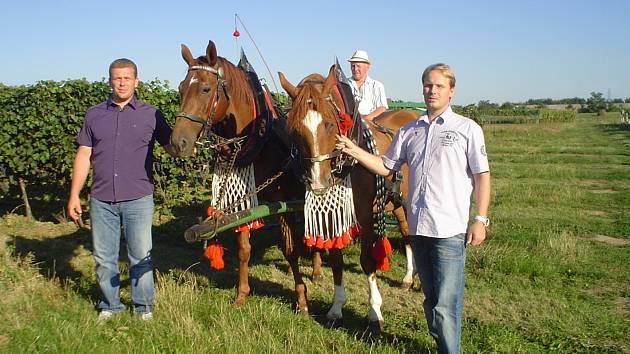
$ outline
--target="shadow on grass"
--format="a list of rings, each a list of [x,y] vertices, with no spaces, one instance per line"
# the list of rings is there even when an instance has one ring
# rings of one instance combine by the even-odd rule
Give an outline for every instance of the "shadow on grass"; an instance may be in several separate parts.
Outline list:
[[[86,229],[77,229],[69,233],[53,236],[43,237],[37,233],[25,232],[13,235],[14,252],[18,255],[32,254],[34,262],[42,275],[47,278],[57,278],[61,284],[94,304],[98,303],[100,296],[100,290],[95,282],[92,257],[92,245],[90,232]],[[174,209],[175,218],[153,228],[153,261],[155,270],[167,275],[171,271],[181,272],[186,271],[209,278],[211,286],[223,289],[235,289],[238,272],[238,261],[234,234],[230,232],[223,233],[217,237],[226,248],[225,259],[226,267],[222,270],[211,270],[203,256],[203,243],[189,244],[183,238],[183,231],[197,222],[198,218],[195,207]],[[350,309],[345,309],[343,323],[333,326],[346,332],[351,336],[369,343],[385,343],[404,347],[405,351],[428,352],[415,338],[385,333],[375,336],[370,334],[366,313],[359,314]],[[279,241],[278,229],[270,219],[270,226],[256,232],[251,237],[252,252],[250,262],[250,267],[260,264],[274,267],[288,274],[288,263],[282,258],[265,259],[265,254],[268,249],[277,245]],[[250,274],[249,281],[253,295],[277,298],[293,307],[296,299],[293,289],[280,283],[267,280]],[[331,304],[311,298],[309,305],[312,318],[326,328],[332,327],[326,318],[326,314]],[[362,274],[360,267],[356,262],[346,262],[346,272]],[[129,282],[125,269],[121,269],[121,288],[128,288]],[[120,261],[126,262],[126,248],[124,238],[121,243]],[[302,262],[310,262],[310,254],[303,254]],[[322,255],[324,267],[327,263],[327,254]],[[356,254],[351,254],[346,257],[354,258]],[[385,280],[390,284],[394,280]]]

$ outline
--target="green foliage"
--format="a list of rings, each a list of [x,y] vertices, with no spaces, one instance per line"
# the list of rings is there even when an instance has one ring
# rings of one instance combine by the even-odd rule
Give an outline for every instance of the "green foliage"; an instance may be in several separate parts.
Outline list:
[[[606,103],[603,97],[603,94],[599,92],[591,92],[591,97],[587,99],[586,104],[587,112],[593,113],[597,113],[602,112],[606,110]]]
[[[106,99],[110,93],[110,89],[106,81],[90,82],[83,80],[53,81],[41,81],[33,85],[12,87],[0,84],[0,178],[4,182],[14,183],[21,177],[31,185],[47,185],[60,190],[67,186],[71,177],[71,170],[76,148],[75,138],[81,127],[84,116],[88,108]],[[209,151],[203,149],[192,159],[182,160],[171,158],[161,147],[155,146],[155,166],[156,196],[159,202],[166,202],[167,208],[180,199],[197,202],[207,199],[207,192],[181,188],[185,185],[199,185],[199,181],[208,178]],[[179,110],[179,94],[168,87],[168,83],[156,80],[140,84],[136,92],[138,98],[161,109],[170,125],[174,124],[174,113]]]
[[[539,114],[539,118],[541,122],[570,122],[576,119],[577,113],[572,110],[541,110]]]
[[[164,218],[154,225],[153,263],[156,269],[156,310],[153,322],[143,323],[126,311],[106,323],[97,324],[94,304],[98,299],[88,230],[77,230],[73,225],[35,222],[10,214],[0,218],[0,352],[132,352],[203,353],[323,353],[419,353],[436,352],[423,315],[421,292],[398,289],[405,260],[400,252],[391,253],[391,270],[376,275],[382,297],[386,335],[376,337],[367,335],[368,294],[359,259],[360,245],[357,241],[344,250],[347,301],[342,322],[331,326],[325,318],[332,300],[333,281],[330,268],[324,267],[324,281],[318,284],[307,277],[310,317],[293,314],[293,278],[271,232],[262,229],[251,237],[250,283],[252,294],[243,306],[233,307],[238,263],[234,233],[228,232],[218,236],[225,247],[226,269],[211,272],[201,257],[202,246],[185,244],[180,234],[195,221],[190,207],[175,218]],[[544,122],[527,125],[491,125],[484,127],[493,179],[491,211],[493,222],[481,247],[467,247],[465,302],[462,335],[463,353],[630,353],[628,317],[630,243],[630,157],[627,153],[630,130],[619,122],[620,114],[610,114],[603,120],[593,121],[594,114],[580,114],[572,122]],[[130,304],[129,276],[124,268],[121,274],[123,303]],[[301,274],[311,273],[308,259],[301,259]],[[396,250],[403,243],[392,231],[390,235]]]

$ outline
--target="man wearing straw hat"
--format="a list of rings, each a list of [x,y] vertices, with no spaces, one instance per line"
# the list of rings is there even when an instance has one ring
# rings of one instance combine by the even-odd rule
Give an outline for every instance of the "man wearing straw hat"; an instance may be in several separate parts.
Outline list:
[[[368,76],[368,72],[371,65],[367,52],[363,50],[357,50],[348,61],[350,62],[352,77],[348,80],[355,98],[358,103],[358,110],[365,120],[371,120],[382,113],[388,108],[384,85],[380,82]]]

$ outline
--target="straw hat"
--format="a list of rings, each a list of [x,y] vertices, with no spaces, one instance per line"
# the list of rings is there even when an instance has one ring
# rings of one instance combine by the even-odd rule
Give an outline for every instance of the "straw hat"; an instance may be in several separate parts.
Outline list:
[[[367,52],[363,50],[359,50],[355,51],[351,58],[348,59],[349,62],[362,62],[370,64],[369,58]]]

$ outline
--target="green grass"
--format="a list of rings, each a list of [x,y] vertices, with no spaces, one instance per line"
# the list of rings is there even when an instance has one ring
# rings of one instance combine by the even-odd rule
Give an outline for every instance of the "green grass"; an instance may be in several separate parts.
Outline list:
[[[307,277],[310,317],[293,314],[293,283],[285,262],[268,231],[254,235],[250,277],[252,295],[243,307],[234,308],[236,268],[234,240],[228,235],[220,236],[227,248],[226,270],[210,271],[201,256],[201,246],[185,244],[181,232],[195,222],[196,210],[181,210],[176,217],[156,219],[154,255],[157,281],[156,313],[153,322],[143,323],[125,312],[104,324],[97,324],[94,306],[99,296],[94,280],[89,233],[68,224],[29,221],[10,213],[0,219],[0,352],[75,352],[276,353],[370,353],[427,352],[435,349],[423,319],[421,292],[399,290],[405,260],[399,252],[392,255],[392,270],[378,275],[384,302],[385,335],[374,337],[367,331],[367,282],[358,265],[359,246],[353,243],[344,254],[347,267],[344,277],[349,297],[340,326],[330,327],[324,318],[332,299],[332,276],[329,268],[324,268],[324,282],[314,283]],[[619,117],[612,115],[603,120],[593,115],[579,115],[574,122],[510,125],[488,124],[484,126],[493,176],[492,219],[485,244],[468,250],[462,349],[468,353],[630,353],[630,200],[630,127],[617,124]],[[129,302],[128,279],[124,278],[123,301]],[[310,274],[309,261],[301,261],[302,273]]]

